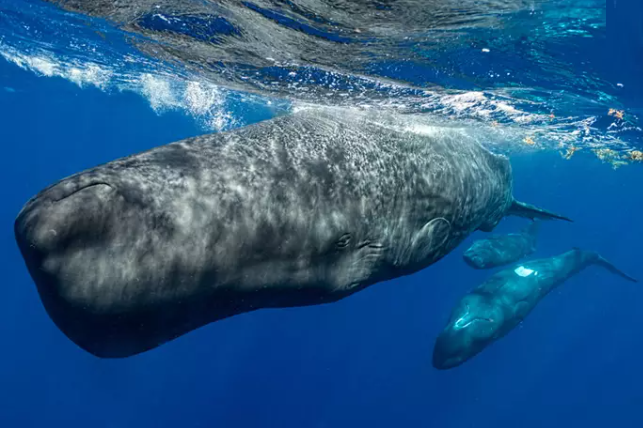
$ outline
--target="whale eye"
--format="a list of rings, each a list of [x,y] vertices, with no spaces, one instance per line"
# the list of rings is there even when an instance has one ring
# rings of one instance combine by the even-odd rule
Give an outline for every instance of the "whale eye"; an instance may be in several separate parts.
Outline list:
[[[339,249],[343,249],[349,246],[351,237],[349,233],[345,233],[340,237],[336,243],[336,247]]]

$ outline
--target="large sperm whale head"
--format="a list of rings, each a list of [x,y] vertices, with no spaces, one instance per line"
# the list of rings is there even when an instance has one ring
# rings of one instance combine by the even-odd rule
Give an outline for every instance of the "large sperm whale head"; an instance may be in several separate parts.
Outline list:
[[[453,312],[447,325],[439,335],[434,346],[433,361],[433,366],[439,370],[449,369],[460,365],[476,355],[497,338],[503,319],[503,314],[487,297],[476,293],[472,293],[464,297],[458,306]]]
[[[181,157],[175,157],[175,168],[164,167],[167,163],[141,157],[134,160],[126,160],[85,171],[62,180],[39,193],[27,203],[17,217],[14,226],[16,241],[46,309],[51,318],[70,339],[94,355],[109,357],[128,356],[160,345],[152,332],[172,330],[175,319],[185,316],[191,304],[191,290],[208,271],[196,269],[205,253],[207,233],[190,233],[190,228],[199,227],[200,208],[191,202],[191,177],[182,177]]]

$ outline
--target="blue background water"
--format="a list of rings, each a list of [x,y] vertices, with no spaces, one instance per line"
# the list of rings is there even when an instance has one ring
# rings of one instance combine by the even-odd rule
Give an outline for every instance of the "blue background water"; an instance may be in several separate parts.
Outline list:
[[[193,119],[180,113],[155,114],[143,98],[129,93],[107,94],[96,89],[83,89],[62,79],[38,77],[0,59],[0,116],[2,204],[0,212],[0,259],[4,268],[0,308],[0,427],[35,427],[50,426],[110,428],[145,427],[413,427],[642,427],[643,377],[640,361],[643,345],[640,306],[643,290],[593,266],[549,295],[521,326],[465,365],[442,373],[431,368],[430,359],[434,340],[460,296],[490,275],[467,268],[460,255],[474,236],[438,264],[415,275],[377,285],[337,303],[315,307],[260,311],[214,323],[150,352],[124,360],[99,360],[79,349],[59,332],[46,314],[14,242],[12,224],[22,205],[41,188],[78,170],[204,131]],[[555,153],[513,155],[516,197],[571,216],[575,224],[551,222],[543,225],[537,256],[551,256],[577,246],[598,251],[632,276],[643,278],[641,255],[643,196],[643,169],[640,164],[613,170],[592,156],[577,155],[568,162]],[[498,232],[515,230],[526,222],[509,218],[500,225]],[[246,113],[246,122],[263,119],[264,115]],[[632,99],[629,105],[643,105],[643,99]]]

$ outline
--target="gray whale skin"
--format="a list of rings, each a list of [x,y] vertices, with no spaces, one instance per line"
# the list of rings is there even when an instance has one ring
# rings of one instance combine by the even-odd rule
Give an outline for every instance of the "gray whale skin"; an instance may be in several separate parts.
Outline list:
[[[476,269],[489,269],[515,262],[528,255],[532,254],[536,249],[538,230],[540,225],[537,221],[533,221],[530,225],[519,232],[501,235],[493,235],[489,238],[477,240],[464,252],[463,257],[464,261],[470,266]]]
[[[191,138],[121,159],[72,175],[44,189],[25,204],[14,223],[16,241],[48,315],[65,335],[83,349],[96,356],[106,358],[126,357],[150,350],[209,323],[256,309],[313,305],[337,301],[376,283],[413,273],[435,263],[475,230],[491,231],[506,214],[545,219],[566,218],[513,200],[511,167],[506,157],[494,155],[456,130],[439,128],[419,133],[402,126],[405,118],[329,109],[310,109],[227,132]]]

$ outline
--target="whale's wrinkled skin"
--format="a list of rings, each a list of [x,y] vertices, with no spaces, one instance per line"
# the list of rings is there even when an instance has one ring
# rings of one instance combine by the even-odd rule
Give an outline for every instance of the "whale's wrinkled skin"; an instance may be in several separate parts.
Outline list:
[[[634,278],[628,276],[595,252],[574,249],[556,257],[534,260],[498,272],[462,298],[452,313],[448,323],[436,340],[433,356],[433,367],[443,370],[457,367],[477,355],[489,345],[507,334],[520,323],[549,292],[590,265],[598,265],[630,281],[637,282]]]
[[[533,253],[536,249],[538,231],[540,223],[534,221],[528,227],[517,233],[513,233],[502,235],[496,235],[483,239],[477,240],[464,252],[463,257],[464,261],[470,266],[477,269],[486,269],[493,268],[513,263]]]
[[[426,133],[403,131],[397,118],[330,109],[304,111],[228,132],[191,138],[108,163],[68,177],[40,192],[25,205],[14,223],[17,242],[49,316],[70,339],[87,351],[99,357],[125,357],[149,350],[213,321],[258,309],[311,305],[336,301],[376,283],[416,272],[439,260],[476,229],[489,231],[507,214],[544,218],[563,218],[513,200],[511,166],[505,157],[495,155],[453,130],[436,130]]]

